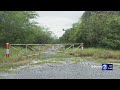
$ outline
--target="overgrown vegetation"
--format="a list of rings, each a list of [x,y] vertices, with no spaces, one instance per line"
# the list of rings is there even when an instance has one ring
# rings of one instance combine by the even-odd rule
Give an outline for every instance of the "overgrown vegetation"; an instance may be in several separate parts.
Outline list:
[[[0,45],[5,45],[7,43],[13,44],[11,43],[17,44],[22,43],[22,44],[26,43],[24,44],[31,43],[53,43],[54,41],[53,37],[51,32],[48,31],[48,29],[39,25],[38,24],[34,19],[38,17],[38,14],[36,12],[32,11],[0,11]]]
[[[77,23],[73,24],[73,27],[69,29],[65,30],[66,31],[62,37],[60,39],[61,42],[65,43],[74,42],[78,42],[76,43],[81,42],[79,43],[83,42],[85,47],[91,47],[102,48],[106,48],[120,50],[120,12],[118,11],[86,11]]]
[[[120,62],[120,51],[118,50],[112,50],[97,48],[86,48],[83,50],[79,49],[74,53],[72,53],[74,49],[70,49],[68,50],[68,54],[78,57],[83,57],[84,58],[88,57],[86,58],[92,58],[92,59],[97,61],[98,60],[102,60],[100,61],[105,60],[107,60],[109,63],[110,59],[112,62],[116,62],[116,60],[119,64]]]
[[[104,62],[109,63],[107,62],[112,63],[120,63],[120,51],[116,50],[112,50],[97,48],[85,48],[82,50],[83,49],[78,49],[77,51],[73,53],[74,50],[76,50],[76,48],[72,49],[74,48],[68,49],[66,53],[65,52],[61,52],[53,54],[48,53],[46,54],[43,53],[43,51],[40,51],[40,54],[36,56],[27,57],[23,57],[23,55],[22,54],[17,52],[16,50],[12,49],[10,50],[11,54],[10,58],[6,58],[5,53],[5,48],[0,48],[1,49],[0,54],[1,52],[0,61],[0,71],[7,71],[11,68],[15,68],[19,66],[23,66],[29,64],[34,61],[34,60],[38,62],[39,63],[35,63],[36,64],[54,63],[64,63],[68,61],[68,62],[72,61],[74,63],[78,63],[85,60],[93,60],[101,63],[103,63],[101,62],[106,63]],[[24,53],[31,54],[34,52],[29,49],[27,51],[26,53],[26,49],[22,47],[17,47],[17,49],[18,49]],[[34,62],[33,64],[34,66]]]
[[[120,12],[118,11],[86,11],[83,15],[78,22],[73,24],[72,28],[67,29],[63,35],[63,36],[58,39],[57,38],[52,36],[52,32],[49,32],[47,28],[37,25],[39,24],[33,20],[37,17],[38,17],[37,13],[32,11],[0,11],[0,71],[4,71],[7,70],[12,67],[12,68],[30,63],[31,62],[35,59],[41,60],[40,64],[43,63],[50,62],[48,63],[55,61],[55,63],[59,61],[64,61],[66,58],[73,57],[72,61],[78,62],[80,61],[78,57],[87,58],[96,60],[100,61],[105,60],[103,61],[119,62],[120,64],[120,16]],[[38,56],[34,56],[30,58],[23,57],[21,53],[17,53],[17,51],[13,49],[10,50],[10,54],[13,55],[9,58],[6,58],[5,55],[6,50],[5,48],[5,44],[8,43],[13,44],[11,43],[18,44],[24,44],[30,43],[35,44],[56,43],[81,43],[83,42],[85,47],[84,50],[79,49],[79,50],[74,53],[72,53],[75,49],[71,49],[66,52],[68,53],[60,53],[50,56],[50,57],[43,54],[41,54]],[[24,53],[32,53],[32,51],[28,49],[27,52],[25,48],[21,47],[16,47]]]
[[[25,57],[23,57],[23,55],[17,51],[13,49],[10,50],[10,58],[6,58],[6,53],[5,55],[6,51],[5,53],[6,49],[4,48],[0,48],[0,71],[6,71],[11,68],[14,68],[18,66],[27,64],[33,60],[29,59],[29,60]],[[21,50],[23,53],[27,53],[26,52],[26,49],[18,47],[17,49]],[[27,51],[28,52],[30,52],[30,50]]]

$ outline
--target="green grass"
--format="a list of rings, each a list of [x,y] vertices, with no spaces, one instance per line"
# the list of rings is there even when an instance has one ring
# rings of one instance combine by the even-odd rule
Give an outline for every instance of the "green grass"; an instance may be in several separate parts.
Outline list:
[[[37,64],[52,63],[59,63],[59,61],[64,61],[64,59],[65,55],[60,53],[59,53],[55,55],[51,55],[50,57],[46,58],[46,55],[42,53],[41,54],[42,50],[47,50],[45,49],[49,48],[49,46],[45,46],[47,47],[41,48],[41,51],[39,55],[37,56],[28,57],[24,57],[23,55],[14,49],[12,47],[10,50],[10,58],[6,58],[6,49],[1,47],[0,50],[0,71],[6,71],[8,72],[10,68],[16,68],[16,67],[25,65],[32,62],[34,60],[42,61]],[[34,53],[36,52],[33,52],[33,51],[29,49],[26,51],[26,49],[21,47],[16,47],[16,48],[26,55],[26,54],[30,54],[30,55]]]
[[[4,48],[0,48],[0,71],[7,71],[11,68],[16,68],[16,67],[24,65],[29,63],[36,57],[29,57],[31,58],[25,57],[20,53],[17,51],[13,49],[10,49],[10,58],[6,58],[6,49]],[[26,49],[21,47],[17,47],[17,49],[24,53],[26,56],[26,53],[32,54],[33,52],[31,50],[27,50],[26,52]]]
[[[6,49],[4,48],[0,48],[0,71],[7,71],[11,68],[16,68],[16,67],[25,65],[32,62],[33,60],[37,60],[40,62],[36,64],[54,63],[61,63],[61,61],[67,61],[65,60],[70,59],[70,61],[71,61],[75,64],[79,63],[80,61],[87,60],[93,60],[97,62],[104,63],[112,62],[113,63],[120,63],[120,51],[116,50],[109,50],[97,48],[98,49],[94,48],[86,48],[83,50],[79,49],[74,53],[72,53],[75,49],[72,48],[67,51],[67,53],[59,53],[51,55],[48,54],[48,55],[41,53],[41,54],[37,56],[27,57],[23,57],[23,55],[17,51],[13,49],[10,49],[10,58],[6,58],[5,53],[6,53]],[[25,48],[17,47],[17,49],[18,49],[24,53],[27,54],[25,53],[29,54],[33,54],[34,52],[29,49],[28,48],[27,52]],[[49,47],[45,47],[46,50]]]
[[[93,59],[98,61],[99,62],[103,61],[104,63],[106,61],[107,63],[107,61],[120,63],[120,51],[118,50],[112,50],[97,48],[85,48],[84,50],[78,49],[75,53],[71,53],[75,50],[73,49],[69,49],[67,54],[69,54],[77,57],[81,57],[85,58],[85,57],[90,59],[93,60]]]

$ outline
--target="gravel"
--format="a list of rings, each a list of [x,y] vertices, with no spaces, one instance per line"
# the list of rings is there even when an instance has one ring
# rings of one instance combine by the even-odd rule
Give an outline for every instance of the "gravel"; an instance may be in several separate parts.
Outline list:
[[[58,64],[52,64],[36,65],[31,65],[31,66],[19,69],[13,70],[14,73],[6,73],[0,72],[0,77],[1,75],[3,79],[120,79],[120,70],[119,66],[115,65],[113,66],[113,70],[104,70],[104,72],[101,68],[101,64],[96,63],[91,61],[83,61],[77,64],[70,63]],[[94,66],[99,66],[97,67],[92,67]]]
[[[12,69],[12,73],[2,72],[0,72],[0,78],[3,79],[120,79],[120,66],[119,66],[115,64],[113,64],[113,70],[102,70],[101,65],[103,64],[92,62],[94,61],[81,61],[81,62],[76,64],[72,63],[70,58],[66,58],[66,62],[65,60],[62,64],[51,64],[35,65],[31,65],[21,66],[20,68]],[[55,54],[57,53],[52,50],[53,49],[49,49],[45,51],[46,55],[46,58],[50,57],[50,56]],[[36,61],[32,62],[32,63],[36,64],[38,62]],[[48,54],[49,52],[49,56]]]

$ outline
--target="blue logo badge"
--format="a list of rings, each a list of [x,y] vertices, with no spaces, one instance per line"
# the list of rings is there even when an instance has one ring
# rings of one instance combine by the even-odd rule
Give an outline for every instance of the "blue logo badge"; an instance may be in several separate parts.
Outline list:
[[[102,64],[102,70],[113,70],[113,64]]]

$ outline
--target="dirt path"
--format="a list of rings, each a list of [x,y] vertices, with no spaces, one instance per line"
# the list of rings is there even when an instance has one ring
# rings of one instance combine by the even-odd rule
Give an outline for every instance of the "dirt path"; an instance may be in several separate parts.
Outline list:
[[[21,68],[19,68],[11,70],[12,72],[13,73],[1,72],[0,73],[0,78],[5,79],[120,79],[120,70],[119,66],[115,65],[113,66],[113,70],[107,71],[102,71],[101,66],[101,65],[102,64],[91,61],[86,61],[80,60],[82,61],[76,64],[75,65],[72,61],[73,58],[74,60],[74,57],[70,58],[63,58],[66,60],[62,61],[64,63],[58,64],[49,64],[51,63],[36,65],[28,65],[28,66],[26,65]],[[50,58],[51,56],[56,54],[57,52],[53,49],[49,49],[51,48],[47,49],[45,53],[45,57]],[[97,68],[93,68],[92,66],[98,66]],[[32,62],[35,64],[38,62],[36,61]]]

